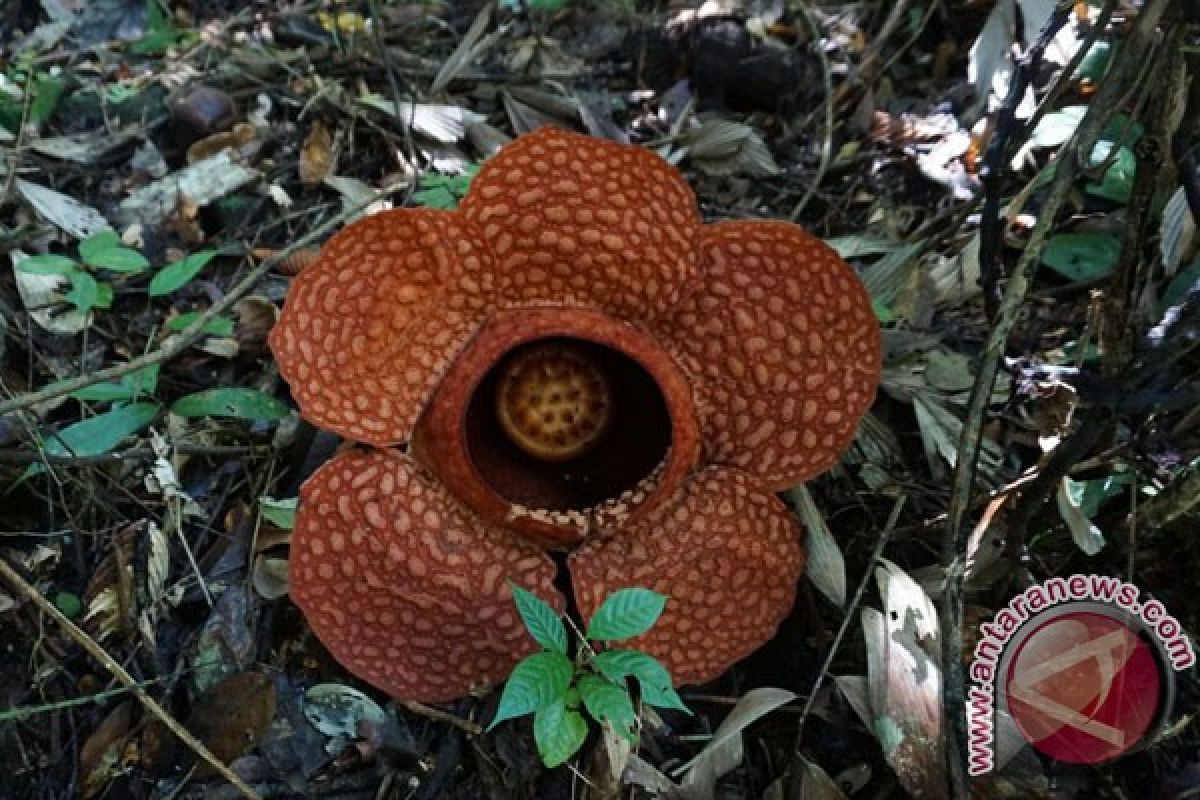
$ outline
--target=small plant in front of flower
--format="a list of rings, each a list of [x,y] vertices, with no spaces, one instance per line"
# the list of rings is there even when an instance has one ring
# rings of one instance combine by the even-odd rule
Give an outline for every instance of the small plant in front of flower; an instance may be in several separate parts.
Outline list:
[[[599,723],[608,722],[617,733],[636,745],[638,736],[638,717],[628,683],[630,677],[637,679],[641,701],[653,706],[676,709],[690,713],[673,687],[669,671],[660,661],[638,650],[611,648],[611,644],[639,636],[655,624],[665,607],[668,597],[644,588],[623,588],[609,595],[591,618],[583,635],[571,624],[579,643],[574,658],[570,657],[569,639],[563,616],[531,592],[513,584],[514,601],[527,630],[544,649],[517,663],[508,679],[489,730],[503,721],[532,713],[535,743],[546,767],[560,766],[577,752],[587,737],[588,725],[583,712]],[[593,647],[592,643],[603,643],[604,649]]]

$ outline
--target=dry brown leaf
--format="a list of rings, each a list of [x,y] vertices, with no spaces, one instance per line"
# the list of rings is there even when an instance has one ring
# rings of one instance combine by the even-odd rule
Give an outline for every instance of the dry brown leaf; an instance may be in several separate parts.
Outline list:
[[[310,187],[320,184],[324,178],[333,173],[335,165],[334,138],[319,120],[314,120],[309,132],[302,145],[299,161],[299,175],[303,184]]]
[[[125,700],[110,712],[100,724],[87,738],[80,749],[79,762],[79,771],[83,778],[83,797],[88,798],[94,797],[103,790],[119,770],[119,761],[124,742],[129,732],[132,704],[130,700]]]
[[[188,718],[187,728],[226,765],[243,754],[262,738],[275,716],[276,706],[275,683],[267,675],[251,672],[234,673],[216,684],[198,700]],[[211,767],[204,763],[198,768],[199,775],[209,774]]]

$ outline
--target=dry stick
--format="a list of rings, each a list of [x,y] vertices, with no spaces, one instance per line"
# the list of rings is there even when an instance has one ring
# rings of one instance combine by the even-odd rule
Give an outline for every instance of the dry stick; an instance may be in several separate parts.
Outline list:
[[[969,400],[967,419],[957,445],[958,461],[942,550],[942,561],[946,569],[946,583],[939,610],[944,674],[942,722],[945,733],[948,784],[952,797],[967,797],[968,787],[966,774],[965,683],[961,660],[966,540],[969,534],[966,516],[971,503],[983,433],[984,417],[1002,356],[1039,261],[1040,252],[1057,213],[1082,165],[1089,165],[1091,151],[1109,115],[1115,112],[1117,99],[1124,94],[1128,77],[1139,70],[1169,0],[1149,0],[1139,14],[1128,36],[1122,54],[1107,75],[1074,135],[1062,150],[1052,182],[1030,238],[1014,270],[1002,298],[994,326],[983,351]]]
[[[800,713],[794,747],[792,771],[793,796],[800,797],[799,782],[803,772],[798,768],[805,723],[818,695],[820,689],[852,621],[870,580],[874,573],[874,568],[881,557],[894,532],[900,514],[907,500],[907,495],[901,495],[896,501],[865,570],[855,594],[845,612],[842,623],[831,645],[807,699]]]
[[[60,625],[68,635],[130,691],[134,693],[147,709],[220,775],[239,790],[243,796],[252,800],[261,800],[260,796],[148,694],[137,681],[90,636],[71,621],[20,575],[4,558],[0,558],[0,577],[12,587]]]
[[[797,725],[796,740],[796,751],[800,750],[800,736],[804,731],[804,723],[812,709],[834,659],[851,623],[874,572],[875,567],[891,539],[901,512],[908,501],[908,495],[900,495],[894,504],[873,551],[865,569],[844,616],[823,663],[803,708],[800,712],[800,721]]]
[[[793,222],[797,221],[801,213],[818,190],[827,172],[832,158],[834,119],[834,99],[830,66],[828,58],[821,44],[821,32],[806,4],[802,2],[797,7],[808,28],[821,63],[824,92],[823,108],[824,114],[824,126],[821,156],[816,175],[812,179],[806,193],[793,209],[790,218]]]
[[[252,269],[217,303],[211,306],[183,331],[166,339],[162,346],[126,363],[51,384],[39,390],[22,394],[0,403],[0,416],[42,403],[99,382],[114,381],[125,375],[174,358],[201,338],[205,326],[213,319],[231,308],[236,302],[253,289],[260,279],[273,267],[299,249],[313,244],[364,208],[392,192],[384,191],[378,196],[345,211],[314,229],[271,257],[264,260]]]

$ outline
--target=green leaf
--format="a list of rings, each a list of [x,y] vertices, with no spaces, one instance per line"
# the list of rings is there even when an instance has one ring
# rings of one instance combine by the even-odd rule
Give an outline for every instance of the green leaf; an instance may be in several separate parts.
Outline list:
[[[34,82],[34,98],[29,107],[28,122],[37,127],[49,120],[58,106],[67,87],[67,79],[63,76],[39,75]]]
[[[650,628],[662,613],[667,601],[666,596],[645,588],[626,588],[614,592],[608,596],[590,620],[585,637],[592,640],[617,641],[637,636]]]
[[[495,717],[487,730],[491,730],[502,721],[535,712],[552,703],[563,701],[574,673],[574,665],[564,654],[546,651],[532,655],[519,662],[513,670],[504,688]]]
[[[294,528],[295,517],[298,501],[297,497],[278,499],[268,496],[261,496],[259,500],[260,514],[269,521],[281,529],[290,530]]]
[[[618,685],[606,679],[591,675],[581,677],[578,683],[579,691],[585,707],[593,718],[600,722],[609,721],[618,733],[636,744],[637,716],[628,690],[622,685]]]
[[[81,599],[76,594],[69,592],[58,592],[54,597],[53,601],[56,608],[62,613],[69,618],[77,617],[83,611]]]
[[[872,299],[872,306],[878,321],[882,324],[886,324],[895,320],[895,315],[882,301]]]
[[[412,198],[413,202],[420,206],[433,209],[446,210],[451,210],[457,207],[458,200],[450,191],[443,187],[432,188],[419,190],[413,193]]]
[[[577,753],[587,737],[588,729],[586,721],[577,711],[568,709],[562,700],[551,703],[536,711],[533,724],[535,742],[545,767],[551,768],[561,765]]]
[[[1137,159],[1132,149],[1126,146],[1120,146],[1115,157],[1098,182],[1091,182],[1085,185],[1085,192],[1108,199],[1118,203],[1128,203],[1136,173]],[[1103,164],[1110,155],[1113,142],[1108,141],[1099,141],[1093,151],[1092,156],[1093,165]]]
[[[172,45],[178,37],[178,33],[160,6],[157,0],[146,0],[147,35],[132,45],[131,49],[134,53],[144,55],[152,55],[162,53]]]
[[[70,396],[78,400],[104,402],[134,399],[141,394],[152,394],[156,388],[159,369],[159,365],[155,364],[122,376],[120,383],[96,383],[71,393]]]
[[[610,680],[619,684],[629,677],[636,678],[640,687],[642,700],[651,705],[664,708],[672,708],[691,714],[675,690],[668,670],[661,662],[647,654],[636,650],[616,649],[599,653],[592,662],[602,675]]]
[[[233,336],[235,325],[232,318],[225,316],[216,316],[208,321],[201,329],[204,334],[216,336]],[[182,331],[189,327],[203,312],[199,311],[189,311],[172,318],[166,322],[166,328],[171,331]]]
[[[158,272],[151,281],[148,293],[152,296],[161,296],[177,290],[192,280],[206,264],[218,254],[216,250],[207,250],[192,254],[180,260],[167,265]]]
[[[540,645],[547,650],[563,654],[567,653],[568,640],[566,629],[558,613],[540,598],[516,584],[512,584],[512,588],[515,605],[529,632]]]
[[[94,267],[107,269],[118,272],[134,274],[142,272],[150,266],[150,262],[139,252],[133,249],[120,246],[93,251],[89,257],[84,257],[85,262]]]
[[[152,403],[133,403],[65,427],[56,434],[46,437],[43,448],[46,454],[60,456],[66,455],[87,456],[100,455],[111,451],[124,439],[148,425],[159,412],[159,405]]]
[[[98,232],[82,240],[78,246],[80,257],[87,263],[92,263],[90,259],[100,252],[122,246],[121,241],[117,233],[109,228]]]
[[[246,388],[220,388],[202,391],[185,396],[177,400],[171,407],[171,412],[186,417],[214,416],[252,420],[275,421],[285,418],[290,412],[285,404],[272,396],[258,390]]]
[[[1164,290],[1160,304],[1163,311],[1178,304],[1191,292],[1193,288],[1200,284],[1200,258],[1196,258],[1186,267],[1177,273]]]
[[[27,257],[16,264],[16,269],[21,272],[40,275],[61,274],[65,275],[78,270],[77,262],[67,257],[53,254],[39,254]]]
[[[101,304],[103,299],[98,282],[88,273],[81,270],[76,270],[66,274],[73,287],[63,296],[81,312],[87,312]]]
[[[1092,44],[1080,62],[1076,72],[1077,77],[1088,79],[1094,83],[1099,81],[1107,69],[1111,59],[1112,51],[1112,43],[1105,39],[1099,39]]]
[[[1118,260],[1120,248],[1119,240],[1114,234],[1092,231],[1078,233],[1058,234],[1048,239],[1041,253],[1042,263],[1069,279],[1075,281],[1089,281],[1104,277],[1111,273]]]

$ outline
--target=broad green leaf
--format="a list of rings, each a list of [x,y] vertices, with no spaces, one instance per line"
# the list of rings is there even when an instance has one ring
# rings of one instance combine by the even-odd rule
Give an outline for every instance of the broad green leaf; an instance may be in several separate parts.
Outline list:
[[[585,636],[590,640],[617,641],[637,636],[650,628],[662,613],[667,601],[666,596],[644,588],[619,589],[608,596],[590,620]]]
[[[52,254],[40,254],[27,257],[16,264],[16,269],[22,272],[41,275],[58,274],[68,274],[78,270],[78,264],[74,260],[64,256]]]
[[[1099,39],[1092,44],[1080,62],[1076,74],[1079,78],[1086,78],[1094,83],[1099,81],[1107,69],[1111,59],[1112,51],[1112,43],[1105,39]]]
[[[601,673],[610,680],[620,684],[628,677],[636,678],[640,687],[642,700],[651,705],[664,708],[672,708],[691,714],[675,690],[668,670],[661,662],[647,654],[636,650],[616,649],[599,653],[592,662]]]
[[[274,421],[285,418],[289,413],[288,407],[276,398],[258,390],[246,388],[221,388],[202,391],[182,397],[171,406],[171,412],[186,417],[212,416],[217,417],[228,417],[251,420]]]
[[[604,678],[587,674],[578,681],[579,692],[585,707],[591,716],[600,722],[609,721],[618,733],[636,743],[637,717],[629,692],[623,685],[618,685]]]
[[[1055,235],[1048,239],[1041,253],[1042,263],[1064,276],[1074,281],[1089,281],[1107,276],[1114,268],[1119,257],[1120,245],[1118,238],[1110,233],[1089,231]]]
[[[87,263],[93,263],[89,260],[100,252],[122,246],[120,238],[116,232],[110,229],[106,229],[91,235],[81,241],[78,246],[79,256]]]
[[[40,126],[50,119],[57,107],[67,87],[67,80],[65,76],[59,75],[39,75],[34,82],[35,96],[29,107],[28,122],[36,126]]]
[[[215,336],[233,336],[235,324],[232,318],[224,316],[216,316],[207,322],[201,329],[203,333]],[[197,311],[189,311],[172,318],[166,323],[166,328],[171,331],[182,331],[189,327],[203,312]]]
[[[298,503],[298,497],[279,499],[268,496],[263,496],[258,499],[261,515],[273,524],[282,529],[291,530],[294,526],[296,510]]]
[[[885,304],[878,300],[872,300],[872,306],[878,321],[883,324],[891,322],[895,320],[895,315]]]
[[[127,247],[118,246],[96,251],[89,257],[84,258],[86,263],[94,267],[107,269],[118,272],[134,274],[142,272],[150,266],[150,262],[139,252]]]
[[[98,282],[88,273],[81,270],[77,270],[66,274],[73,287],[63,295],[69,301],[80,311],[86,312],[102,304],[102,298]]]
[[[1131,148],[1126,146],[1120,146],[1110,166],[1105,171],[1099,182],[1091,182],[1085,185],[1085,192],[1108,199],[1118,203],[1128,203],[1136,171],[1137,159]],[[1113,143],[1108,141],[1102,141],[1097,143],[1092,155],[1092,163],[1098,165],[1104,163],[1109,157]]]
[[[566,656],[555,652],[546,651],[529,656],[517,664],[505,685],[495,717],[487,730],[491,730],[502,721],[536,712],[552,703],[563,701],[574,673],[574,665]]]
[[[154,296],[160,296],[173,292],[190,282],[218,253],[214,250],[209,250],[192,254],[180,260],[167,265],[156,274],[149,285],[149,295]]]
[[[512,584],[514,602],[527,629],[536,641],[547,650],[563,654],[567,653],[568,640],[566,629],[558,613],[540,598],[516,584]]]
[[[534,723],[534,735],[537,748],[545,766],[551,768],[561,765],[577,753],[587,736],[588,730],[586,720],[577,711],[568,709],[560,699],[551,703],[535,712]]]
[[[415,191],[412,196],[412,201],[422,207],[441,210],[451,210],[457,208],[458,200],[446,187],[439,186]]]
[[[159,405],[152,403],[133,403],[65,427],[56,434],[46,437],[43,450],[50,455],[63,456],[67,455],[86,456],[100,455],[111,451],[124,439],[148,425],[159,412]]]

